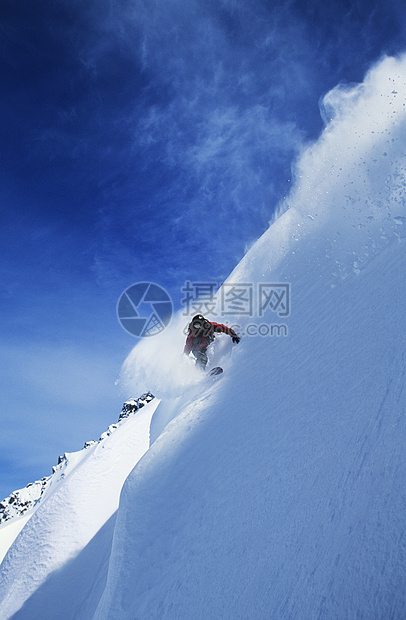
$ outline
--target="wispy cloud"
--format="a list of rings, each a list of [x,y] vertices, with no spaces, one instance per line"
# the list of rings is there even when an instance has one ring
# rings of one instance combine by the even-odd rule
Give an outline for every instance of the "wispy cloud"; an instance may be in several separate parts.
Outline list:
[[[132,4],[121,27],[122,34],[140,65],[145,86],[139,98],[131,104],[124,122],[133,136],[133,163],[138,162],[137,178],[153,175],[159,170],[159,181],[146,196],[134,188],[138,212],[132,228],[145,231],[145,224],[139,217],[143,201],[149,202],[149,218],[156,226],[148,228],[151,243],[161,242],[165,251],[163,264],[169,262],[182,272],[182,258],[195,252],[203,278],[214,273],[223,277],[242,254],[246,241],[258,236],[266,227],[281,193],[287,187],[291,161],[302,145],[304,133],[296,121],[293,104],[299,99],[306,101],[312,80],[307,64],[312,52],[299,21],[293,18],[286,20],[286,10],[278,8],[270,12],[259,5],[226,3],[170,2],[166,3],[138,1]],[[161,269],[159,258],[155,255],[155,264]]]

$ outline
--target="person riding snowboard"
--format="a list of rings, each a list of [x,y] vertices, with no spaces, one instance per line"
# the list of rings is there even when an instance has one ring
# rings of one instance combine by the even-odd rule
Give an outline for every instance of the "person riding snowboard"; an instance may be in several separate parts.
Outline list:
[[[188,356],[191,352],[196,359],[196,366],[204,370],[208,362],[207,351],[207,347],[214,341],[216,333],[227,333],[232,339],[233,343],[239,343],[240,338],[233,329],[221,324],[209,321],[199,313],[191,321],[188,328],[188,333],[184,349],[184,353]]]

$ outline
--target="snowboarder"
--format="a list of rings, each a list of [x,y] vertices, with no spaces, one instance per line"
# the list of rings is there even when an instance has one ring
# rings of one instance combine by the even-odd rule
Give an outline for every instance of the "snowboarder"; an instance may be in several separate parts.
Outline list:
[[[233,329],[221,324],[209,321],[199,313],[191,321],[188,328],[188,333],[184,349],[184,353],[188,356],[191,352],[196,359],[196,366],[205,370],[208,361],[207,352],[207,347],[214,341],[216,333],[227,333],[232,339],[233,343],[239,343],[240,338]]]

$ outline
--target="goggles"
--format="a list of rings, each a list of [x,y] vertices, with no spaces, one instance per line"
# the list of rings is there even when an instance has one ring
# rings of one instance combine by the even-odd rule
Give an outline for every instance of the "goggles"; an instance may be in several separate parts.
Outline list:
[[[202,327],[202,323],[199,321],[195,321],[193,324],[194,329],[200,329]]]

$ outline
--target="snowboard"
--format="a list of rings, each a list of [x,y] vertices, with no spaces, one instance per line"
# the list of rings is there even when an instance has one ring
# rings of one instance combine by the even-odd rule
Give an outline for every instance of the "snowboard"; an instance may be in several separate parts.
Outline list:
[[[221,374],[222,372],[223,374],[223,370],[221,367],[217,366],[213,368],[208,372],[209,376],[216,376]]]

